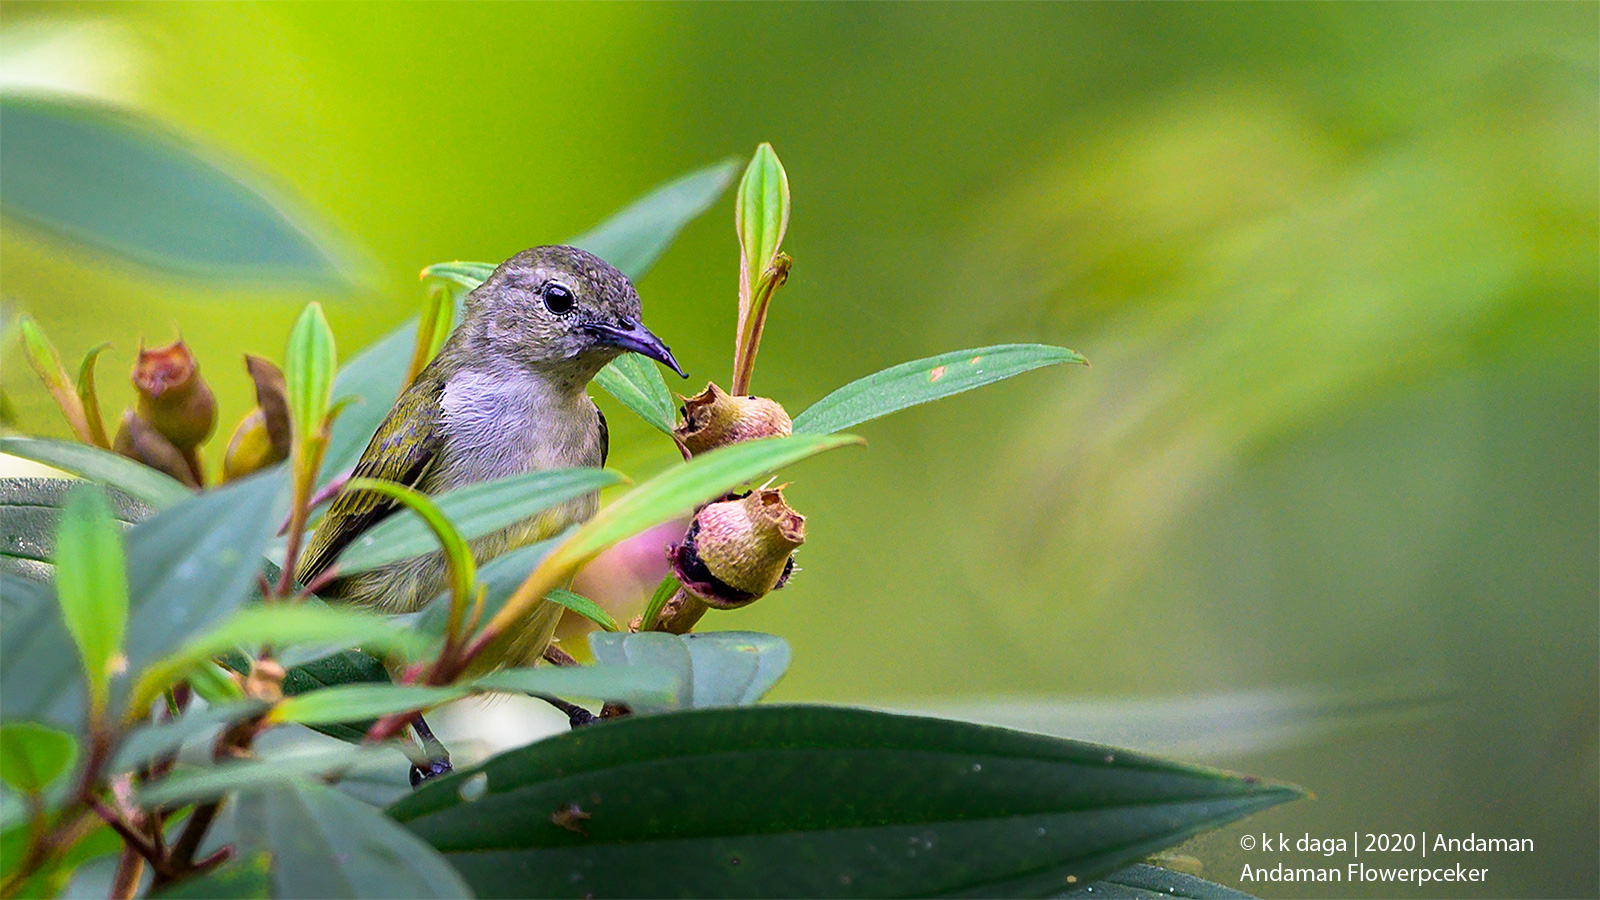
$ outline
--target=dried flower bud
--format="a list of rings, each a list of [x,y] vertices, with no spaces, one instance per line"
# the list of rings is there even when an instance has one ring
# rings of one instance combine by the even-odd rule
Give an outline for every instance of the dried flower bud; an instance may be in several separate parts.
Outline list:
[[[267,359],[247,354],[245,358],[247,370],[253,380],[259,410],[263,413],[264,423],[274,451],[278,459],[288,458],[292,443],[292,427],[288,408],[285,375],[277,366]]]
[[[181,339],[166,347],[153,350],[141,349],[131,379],[139,394],[137,408],[138,414],[182,453],[189,455],[213,432],[216,421],[216,404],[213,394],[200,373],[194,356]]]
[[[285,378],[280,370],[268,360],[246,354],[246,366],[255,384],[258,406],[244,417],[233,432],[223,460],[223,480],[229,481],[242,477],[288,458],[291,449],[292,433],[286,398]]]
[[[287,457],[275,453],[262,410],[258,408],[246,415],[235,429],[226,450],[223,461],[222,476],[224,481],[232,481],[260,470]]]
[[[249,675],[244,680],[242,686],[247,697],[275,704],[283,698],[282,684],[287,672],[282,665],[272,659],[258,659],[253,661]]]
[[[793,567],[792,552],[804,543],[804,518],[786,504],[780,490],[762,490],[707,505],[698,512],[682,543],[671,548],[668,553],[675,574],[686,589],[716,609],[734,609],[754,601],[785,582]]]
[[[198,488],[201,484],[184,455],[180,452],[160,433],[130,410],[126,410],[113,443],[113,451],[166,474],[192,488]]]
[[[782,406],[773,400],[761,397],[729,395],[713,383],[708,383],[706,389],[695,397],[687,398],[681,410],[683,420],[674,430],[675,437],[693,454],[699,454],[718,447],[745,441],[774,436],[789,436],[792,432],[791,419]]]

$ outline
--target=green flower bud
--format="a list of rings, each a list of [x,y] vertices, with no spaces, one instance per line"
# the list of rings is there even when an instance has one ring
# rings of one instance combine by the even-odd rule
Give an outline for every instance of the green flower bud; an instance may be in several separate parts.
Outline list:
[[[774,436],[789,436],[792,432],[791,419],[782,406],[773,400],[761,397],[729,395],[713,383],[708,383],[706,389],[695,397],[687,398],[680,412],[684,419],[674,430],[674,435],[691,454],[697,455],[718,447],[745,441]]]
[[[183,454],[189,455],[212,434],[216,423],[216,404],[212,392],[199,372],[197,361],[181,339],[171,345],[154,350],[141,349],[131,379],[138,392],[138,415]]]
[[[762,490],[706,505],[696,515],[683,541],[668,551],[674,572],[685,589],[715,609],[739,608],[782,586],[793,569],[792,553],[804,542],[804,518],[786,504],[780,490]]]
[[[166,474],[192,488],[198,488],[200,484],[186,457],[161,434],[131,410],[125,410],[111,449],[120,454]]]

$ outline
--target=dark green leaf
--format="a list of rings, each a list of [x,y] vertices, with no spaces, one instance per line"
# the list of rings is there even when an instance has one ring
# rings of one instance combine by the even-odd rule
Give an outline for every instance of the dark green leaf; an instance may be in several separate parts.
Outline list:
[[[962,350],[897,365],[838,388],[793,419],[794,434],[827,434],[916,405],[950,396],[1044,366],[1065,363],[1087,364],[1080,354],[1063,348],[1033,344],[1012,344]]]
[[[269,705],[259,700],[243,700],[187,712],[176,720],[157,724],[147,723],[136,728],[121,743],[111,765],[112,771],[121,772],[133,770],[149,763],[160,757],[177,751],[184,743],[230,723],[260,713]]]
[[[56,478],[0,478],[0,555],[39,564],[48,568],[54,555],[54,537],[61,507],[73,488],[82,483],[74,479]],[[108,490],[107,495],[114,517],[122,524],[138,522],[150,515],[151,507],[120,491]],[[51,575],[52,569],[42,568],[18,573],[31,576],[34,572]]]
[[[8,722],[0,725],[0,775],[8,785],[20,791],[31,793],[41,791],[72,765],[76,758],[78,749],[76,739],[69,733],[27,722]]]
[[[174,883],[150,895],[161,900],[266,900],[272,896],[272,857],[266,853],[256,853],[240,859],[234,859],[207,873]]]
[[[56,563],[56,591],[64,622],[79,651],[89,687],[92,711],[97,715],[105,710],[112,678],[128,667],[122,649],[128,619],[129,595],[122,536],[101,487],[86,484],[73,492],[63,507],[57,533]]]
[[[550,738],[428,784],[390,809],[392,814],[441,851],[483,896],[1043,896],[1097,878],[1194,834],[1301,795],[1297,789],[1102,747],[976,725],[843,708],[760,706],[628,718]],[[588,815],[569,830],[551,819],[575,807]]]
[[[331,897],[362,898],[443,898],[472,897],[472,890],[436,851],[372,807],[323,785],[294,781],[250,791],[238,798],[232,817],[240,851],[246,854],[264,853],[272,857],[272,896],[280,898]]]
[[[1138,864],[1057,896],[1064,898],[1095,898],[1099,900],[1155,900],[1159,898],[1170,898],[1196,900],[1250,900],[1252,895],[1193,876],[1148,864]]]
[[[466,541],[482,537],[567,501],[623,480],[618,472],[600,469],[558,469],[537,471],[467,486],[430,498]],[[412,556],[439,550],[439,543],[427,525],[413,512],[406,510],[385,519],[351,544],[337,559],[340,574],[354,574]]]
[[[625,353],[603,368],[595,377],[595,382],[625,406],[658,430],[671,435],[676,419],[676,406],[655,362],[637,354]]]
[[[285,699],[274,708],[270,719],[275,722],[292,722],[309,725],[346,723],[432,707],[465,696],[468,692],[468,687],[440,687],[370,683],[356,683],[327,688]]]
[[[0,705],[8,718],[33,720],[72,730],[82,727],[86,693],[77,654],[63,623],[52,585],[0,572],[0,618],[5,624],[0,630]]]
[[[0,452],[41,463],[121,491],[158,509],[175,504],[194,496],[194,492],[169,476],[119,455],[87,444],[36,438],[0,437]]]
[[[83,102],[8,94],[0,99],[0,128],[6,136],[0,147],[0,168],[7,172],[3,206],[5,214],[62,236],[120,254],[141,263],[189,275],[228,278],[283,278],[324,283],[340,277],[331,256],[280,211],[281,201],[270,200],[211,161],[214,155],[139,114]]]
[[[290,668],[287,672],[283,684],[285,696],[296,696],[330,686],[361,683],[389,683],[390,676],[382,661],[360,650],[346,650]],[[309,726],[315,730],[347,742],[361,743],[372,724],[370,720],[346,723],[330,723]],[[443,633],[442,623],[439,634]]]

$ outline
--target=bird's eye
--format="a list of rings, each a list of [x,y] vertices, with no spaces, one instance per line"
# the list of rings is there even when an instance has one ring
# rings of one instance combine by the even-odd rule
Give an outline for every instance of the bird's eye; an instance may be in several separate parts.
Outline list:
[[[562,315],[571,311],[574,307],[576,302],[573,293],[566,287],[559,284],[551,284],[546,287],[543,295],[544,303],[550,312],[557,315]]]

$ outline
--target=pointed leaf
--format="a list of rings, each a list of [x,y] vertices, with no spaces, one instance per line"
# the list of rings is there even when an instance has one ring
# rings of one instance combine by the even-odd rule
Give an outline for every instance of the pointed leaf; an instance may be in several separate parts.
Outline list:
[[[598,625],[607,632],[620,632],[622,628],[612,615],[593,600],[568,590],[558,589],[550,591],[545,599],[558,604]]]
[[[77,646],[85,670],[93,713],[99,716],[109,699],[111,678],[127,669],[127,661],[121,650],[128,619],[128,580],[121,533],[101,488],[86,485],[73,492],[63,509],[57,534],[56,563],[56,590],[64,621]]]
[[[240,850],[246,854],[267,853],[272,859],[272,896],[282,898],[321,897],[374,898],[471,898],[472,890],[436,851],[374,808],[323,785],[297,781],[250,791],[238,799],[232,818]]]
[[[306,306],[293,327],[289,339],[284,369],[287,397],[297,447],[318,433],[330,405],[337,364],[335,341],[319,303],[313,302]]]
[[[7,722],[0,725],[0,777],[10,786],[25,793],[35,793],[41,791],[72,766],[76,759],[78,750],[76,738],[65,732],[27,722]]]
[[[110,343],[102,343],[89,351],[81,363],[76,384],[77,392],[93,442],[97,446],[103,449],[109,449],[111,445],[104,426],[104,421],[98,400],[94,374],[96,360],[101,352],[110,347]]]
[[[495,263],[452,261],[443,263],[437,263],[424,267],[421,272],[421,278],[437,278],[470,290],[474,289],[487,280],[496,267]]]
[[[118,749],[111,765],[111,772],[125,772],[144,766],[160,757],[177,752],[183,744],[231,723],[260,713],[268,708],[268,704],[258,700],[241,700],[187,712],[175,720],[159,723],[148,723],[138,726],[125,737]]]
[[[1250,900],[1252,895],[1187,874],[1147,864],[1137,864],[1079,887],[1058,896],[1062,898],[1082,898],[1088,900],[1151,900],[1166,898],[1177,900]]]
[[[304,778],[341,777],[347,773],[392,767],[400,760],[397,747],[373,746],[320,745],[314,750],[266,758],[232,759],[204,768],[180,767],[163,779],[141,785],[134,794],[137,804],[147,807],[209,801],[230,793],[296,782]]]
[[[665,433],[671,434],[676,420],[675,405],[656,363],[638,354],[625,353],[603,368],[595,377],[596,383],[650,425]]]
[[[950,396],[1044,366],[1065,363],[1087,364],[1080,354],[1064,348],[1033,344],[1012,344],[957,351],[897,365],[841,387],[793,418],[794,434],[827,434],[916,405]]]
[[[737,159],[727,159],[669,181],[626,207],[592,230],[571,240],[571,244],[599,256],[636,282],[648,271],[685,225],[705,212],[728,187],[738,170]]]
[[[759,706],[630,717],[550,738],[429,783],[391,807],[390,814],[441,851],[474,889],[484,896],[654,896],[664,889],[681,896],[1042,896],[1099,877],[1200,832],[1299,796],[1298,789],[1102,747],[981,726],[843,708]],[[550,819],[575,806],[588,816],[571,830]]]
[[[546,666],[503,669],[477,679],[473,684],[477,688],[520,693],[553,695],[564,697],[582,697],[640,705],[656,705],[668,702],[684,688],[680,674],[666,668],[643,666],[618,666],[599,665],[563,667]]]
[[[325,283],[343,279],[328,252],[283,214],[281,200],[269,199],[212,160],[215,155],[138,113],[80,101],[8,94],[0,100],[0,128],[7,136],[0,148],[0,168],[6,172],[5,213],[66,238],[102,248],[144,264],[183,274],[233,279],[272,277]]]
[[[345,723],[416,710],[423,710],[466,696],[469,691],[468,687],[436,687],[420,685],[373,684],[348,684],[323,689],[285,699],[274,708],[270,717],[273,722],[292,722],[309,725],[316,724]]]
[[[0,452],[41,463],[71,474],[120,490],[159,509],[177,503],[194,496],[194,492],[172,478],[134,461],[111,452],[87,444],[34,438],[0,437]]]
[[[478,483],[433,497],[439,512],[453,524],[465,540],[473,540],[529,518],[545,510],[623,480],[615,470],[589,469],[556,469],[539,471]],[[407,510],[388,517],[355,541],[339,556],[337,564],[340,574],[354,574],[440,548],[428,526],[412,511]]]

